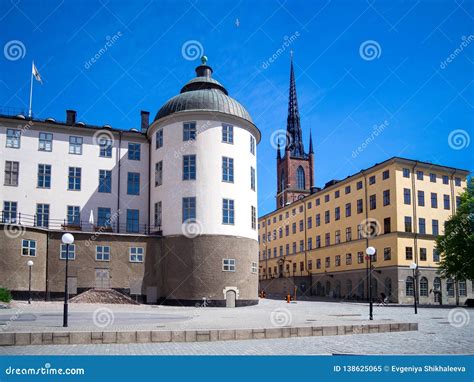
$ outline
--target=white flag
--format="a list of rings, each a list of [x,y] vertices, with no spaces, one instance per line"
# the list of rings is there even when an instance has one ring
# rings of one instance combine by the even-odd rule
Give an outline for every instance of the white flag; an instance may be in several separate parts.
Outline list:
[[[32,66],[32,74],[35,78],[38,81],[42,84],[43,84],[40,74],[33,61]]]

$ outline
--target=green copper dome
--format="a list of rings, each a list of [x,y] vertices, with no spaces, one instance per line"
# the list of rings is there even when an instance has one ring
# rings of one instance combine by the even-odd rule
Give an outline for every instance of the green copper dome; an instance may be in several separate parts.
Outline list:
[[[186,83],[181,90],[180,94],[172,98],[165,103],[158,112],[155,118],[155,121],[175,113],[187,111],[211,111],[219,112],[235,116],[243,119],[253,124],[253,121],[246,109],[237,101],[228,95],[228,93],[224,86],[217,81],[211,78],[213,69],[205,64],[206,60],[203,59],[203,65],[198,66],[196,69],[197,76]]]

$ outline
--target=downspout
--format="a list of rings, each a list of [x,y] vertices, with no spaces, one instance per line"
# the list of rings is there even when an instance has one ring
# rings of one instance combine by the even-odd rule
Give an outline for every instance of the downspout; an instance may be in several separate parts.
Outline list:
[[[306,204],[306,200],[305,202],[303,198],[304,210],[304,248],[304,256],[305,260],[304,265],[304,269],[308,274],[307,263],[307,217]]]
[[[120,208],[120,192],[121,186],[120,188],[121,180],[121,147],[122,135],[122,131],[119,131],[119,143],[117,151],[118,151],[117,155],[118,159],[118,181],[117,202],[117,233],[120,233],[120,213],[121,215]]]
[[[360,171],[363,175],[364,179],[364,201],[365,207],[363,204],[363,208],[365,208],[366,225],[368,223],[369,213],[368,199],[367,180],[366,174],[364,170]],[[364,257],[366,264],[366,280],[369,280],[369,264],[368,259],[365,258],[365,254],[364,252]],[[366,244],[365,248],[369,248],[369,235],[365,233],[365,238]],[[369,300],[369,285],[367,281],[366,283],[366,290],[367,300]]]
[[[418,249],[417,245],[418,231],[418,225],[416,209],[417,205],[417,198],[415,181],[415,169],[418,165],[418,161],[416,161],[412,169],[412,189],[413,211],[413,222],[414,244],[414,261],[417,265],[415,273],[415,277],[413,281],[415,285],[414,292],[414,298],[418,301],[417,291],[419,290],[418,285],[418,271],[419,273],[418,264]]]
[[[451,207],[452,215],[454,215],[456,211],[456,205],[454,187],[454,174],[456,173],[456,169],[451,173],[450,180],[451,201]],[[455,278],[454,281],[455,290],[455,294],[456,306],[460,305],[459,304],[459,282],[457,278]]]
[[[149,177],[148,198],[148,224],[149,228],[148,230],[148,234],[150,234],[152,225],[151,216],[151,207],[152,209],[151,202],[151,197],[152,177],[152,169],[151,158],[152,142],[147,136],[147,141],[149,142],[148,159]],[[155,224],[153,221],[153,228],[155,228]],[[162,227],[159,227],[161,231],[162,231]]]
[[[45,275],[46,279],[45,292],[45,301],[48,301],[49,299],[49,232],[47,232],[46,235],[46,270]]]

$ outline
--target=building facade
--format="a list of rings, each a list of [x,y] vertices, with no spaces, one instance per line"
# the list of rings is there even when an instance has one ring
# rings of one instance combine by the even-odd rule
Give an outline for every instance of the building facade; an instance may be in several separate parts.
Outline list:
[[[61,234],[67,231],[75,235],[75,244],[71,246],[69,283],[72,295],[91,288],[114,288],[139,297],[151,303],[198,304],[237,306],[257,303],[258,266],[256,146],[260,139],[260,133],[245,108],[229,96],[224,86],[212,78],[212,70],[204,57],[202,64],[196,68],[196,77],[187,82],[178,94],[163,105],[150,125],[148,112],[141,112],[141,129],[119,130],[107,125],[100,127],[77,122],[75,111],[67,111],[66,121],[28,119],[23,116],[0,116],[0,145],[2,152],[4,182],[0,188],[0,199],[2,203],[0,245],[0,285],[21,296],[28,288],[26,261],[33,258],[32,287],[34,293],[48,298],[58,296],[63,292],[65,249],[61,244]]]
[[[276,210],[259,218],[259,266],[260,288],[270,294],[285,295],[296,291],[301,295],[347,300],[366,300],[369,295],[369,266],[365,251],[371,245],[377,250],[372,262],[372,295],[379,300],[382,292],[394,303],[412,303],[415,295],[415,284],[419,302],[423,304],[452,304],[474,296],[472,280],[442,279],[437,273],[440,256],[435,247],[435,238],[443,233],[445,221],[456,212],[459,196],[465,189],[468,171],[424,162],[395,157],[341,180],[328,181],[323,189],[312,187],[312,169],[313,157],[312,141],[308,155],[300,143],[301,129],[297,112],[296,92],[292,65],[290,80],[290,101],[287,134],[289,141],[299,143],[286,148],[283,160],[277,151],[278,189]],[[300,167],[298,155],[307,157],[309,163],[302,176],[291,177],[288,186],[281,180]],[[284,159],[293,163],[292,170],[281,171]],[[417,273],[409,269],[412,263],[417,264]]]

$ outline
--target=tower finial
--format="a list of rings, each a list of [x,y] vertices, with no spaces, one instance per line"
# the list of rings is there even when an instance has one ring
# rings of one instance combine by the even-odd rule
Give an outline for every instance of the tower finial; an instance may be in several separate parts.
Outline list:
[[[206,58],[208,57],[204,55],[201,57],[201,61],[202,65],[207,65],[208,58]]]

